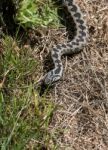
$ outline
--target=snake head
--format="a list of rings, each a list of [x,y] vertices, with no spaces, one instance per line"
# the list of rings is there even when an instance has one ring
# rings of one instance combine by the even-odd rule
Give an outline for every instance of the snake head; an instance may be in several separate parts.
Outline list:
[[[60,79],[60,76],[53,73],[53,69],[52,71],[50,71],[42,78],[44,79],[42,79],[45,85],[50,85],[48,86],[52,85]]]
[[[39,95],[42,96],[44,94],[45,90],[51,86],[57,81],[61,78],[60,77],[59,75],[55,75],[55,73],[53,76],[52,71],[51,71],[49,72],[39,81],[38,82],[35,88],[35,89],[39,91]]]

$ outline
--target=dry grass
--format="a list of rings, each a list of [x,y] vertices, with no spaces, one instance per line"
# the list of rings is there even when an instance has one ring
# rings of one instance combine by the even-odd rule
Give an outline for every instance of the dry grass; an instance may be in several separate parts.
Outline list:
[[[107,150],[108,148],[108,6],[108,2],[104,0],[100,1],[101,0],[78,0],[78,2],[81,6],[82,10],[86,12],[87,16],[86,17],[89,28],[89,36],[90,34],[88,45],[83,51],[83,52],[74,57],[66,57],[63,59],[65,68],[63,78],[60,82],[56,84],[56,87],[51,91],[53,91],[50,95],[59,106],[60,104],[60,109],[55,112],[52,122],[50,126],[50,131],[55,138],[55,140],[59,147],[58,149],[67,150]]]
[[[42,133],[43,138],[41,142],[35,138],[31,138],[32,136],[30,136],[27,145],[27,149],[36,149],[37,143],[43,146],[43,149],[50,149],[50,145],[57,145],[57,150],[108,150],[108,4],[107,0],[77,0],[77,1],[86,15],[87,22],[89,29],[89,35],[90,35],[87,47],[85,47],[81,53],[73,57],[63,57],[64,69],[64,74],[62,80],[56,84],[55,88],[51,89],[48,95],[46,95],[47,99],[53,100],[54,103],[58,105],[59,108],[54,114],[50,124],[45,128],[45,132],[46,136],[44,137],[43,132]],[[30,30],[30,37],[31,39],[26,42],[29,44],[24,46],[27,48],[32,44],[36,46],[34,52],[31,48],[30,54],[33,52],[33,56],[42,63],[37,70],[36,75],[33,71],[33,81],[39,79],[42,74],[44,67],[43,62],[49,52],[49,48],[50,49],[54,43],[58,43],[61,41],[65,41],[65,29],[60,30],[48,29],[39,29],[33,33]],[[44,147],[45,143],[44,138],[49,139],[48,140],[48,148]],[[34,115],[33,109],[32,108],[28,117],[29,118],[30,114]],[[46,133],[46,132],[50,133],[51,141]],[[35,121],[36,117],[32,120],[31,118],[30,122]],[[33,132],[33,137],[37,133]],[[29,125],[28,121],[26,125]],[[25,136],[26,134],[29,132],[25,132]],[[31,128],[28,130],[31,131]],[[1,48],[0,52],[2,52]]]

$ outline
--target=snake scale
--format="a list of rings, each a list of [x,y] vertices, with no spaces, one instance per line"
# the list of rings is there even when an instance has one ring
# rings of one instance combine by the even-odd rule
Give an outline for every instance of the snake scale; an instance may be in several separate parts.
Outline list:
[[[63,65],[61,60],[61,56],[65,54],[72,54],[80,52],[84,45],[85,46],[87,42],[88,33],[87,28],[87,26],[85,20],[83,19],[83,15],[79,7],[75,2],[74,0],[62,0],[62,4],[64,8],[65,6],[73,19],[75,23],[77,31],[76,30],[76,34],[72,41],[70,41],[66,43],[55,45],[53,47],[51,51],[51,55],[54,65],[54,69],[50,70],[43,78],[42,80],[41,78],[41,83],[44,83],[44,85],[51,85],[55,82],[59,80],[62,76],[63,72]]]

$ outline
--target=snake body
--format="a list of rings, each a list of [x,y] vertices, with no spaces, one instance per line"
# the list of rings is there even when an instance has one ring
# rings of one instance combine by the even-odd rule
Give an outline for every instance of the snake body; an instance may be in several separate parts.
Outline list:
[[[72,54],[80,52],[84,45],[85,46],[87,42],[88,33],[87,32],[87,26],[85,20],[83,19],[83,15],[79,7],[75,2],[74,0],[63,0],[63,7],[66,7],[67,9],[74,21],[75,22],[77,31],[76,30],[76,35],[73,40],[66,43],[55,45],[53,47],[51,51],[51,55],[54,65],[54,69],[51,70],[43,77],[42,82],[46,85],[50,85],[57,81],[62,77],[63,71],[63,65],[61,60],[61,56],[65,54],[65,55],[68,54]]]

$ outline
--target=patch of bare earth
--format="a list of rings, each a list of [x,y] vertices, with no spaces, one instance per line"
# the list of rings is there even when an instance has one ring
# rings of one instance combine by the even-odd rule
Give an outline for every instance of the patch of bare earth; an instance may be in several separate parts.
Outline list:
[[[84,1],[78,0],[79,4],[81,4],[81,8],[86,11],[87,15],[86,17],[89,28],[89,39],[88,46],[79,54],[73,57],[63,57],[64,65],[64,73],[62,81],[58,82],[51,95],[52,99],[61,107],[55,112],[50,129],[50,131],[55,138],[56,142],[60,148],[57,149],[68,150],[108,150],[108,2],[104,0],[82,0]]]
[[[67,150],[108,150],[108,0],[77,0],[82,9],[87,15],[84,17],[87,19],[87,23],[89,28],[89,39],[87,47],[84,48],[82,52],[77,55],[73,57],[63,57],[64,68],[64,72],[62,80],[57,83],[54,89],[52,89],[49,96],[60,107],[55,113],[49,130],[54,138],[58,146],[58,149]],[[54,44],[52,42],[54,37],[49,34],[44,38],[45,42],[44,49],[42,45],[42,50],[40,54],[40,57],[42,61],[44,60],[43,56],[48,53],[47,49]],[[64,35],[60,36],[58,31],[54,31],[56,38],[59,44],[59,39],[65,40]]]

